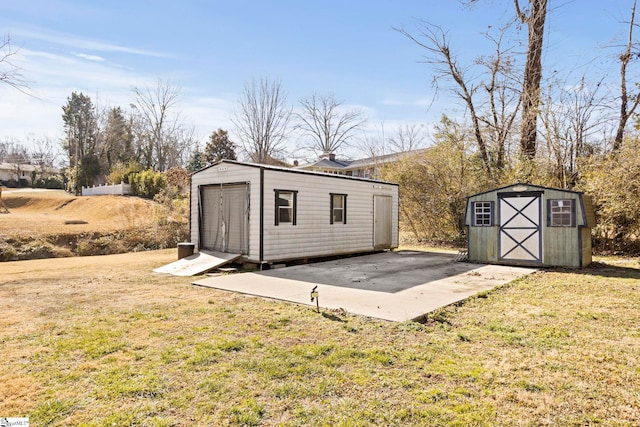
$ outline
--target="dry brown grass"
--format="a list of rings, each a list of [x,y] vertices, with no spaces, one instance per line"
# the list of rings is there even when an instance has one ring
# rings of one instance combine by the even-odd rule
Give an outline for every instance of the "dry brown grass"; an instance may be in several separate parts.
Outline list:
[[[188,221],[185,209],[170,210],[165,206],[152,201],[136,197],[108,196],[77,197],[60,190],[6,190],[2,192],[3,201],[11,213],[0,215],[0,261],[84,255],[110,254],[171,247],[187,238]]]
[[[640,417],[640,266],[637,260],[603,258],[587,271],[547,270],[429,315],[426,324],[382,322],[337,311],[316,313],[315,309],[192,286],[191,279],[153,275],[152,269],[176,259],[176,249],[104,256],[0,262],[0,417],[29,417],[32,426],[202,426],[219,425],[258,426],[499,426],[636,426]],[[102,197],[79,200],[62,193],[50,193],[52,197],[10,195],[12,214],[0,215],[0,235],[9,229],[43,233],[58,239],[66,228],[89,226],[84,233],[92,236],[96,227],[128,227],[128,209],[135,210],[132,221],[154,212],[143,199]],[[105,249],[117,247],[122,241],[101,237]],[[118,203],[125,201],[142,204],[118,211]],[[131,239],[126,230],[115,228],[113,232]],[[64,225],[64,221],[85,221],[89,224]]]
[[[49,190],[45,191],[29,190],[5,190],[2,194],[5,204],[10,210],[11,214],[3,214],[0,218],[0,234],[14,235],[35,234],[46,236],[47,235],[90,232],[100,231],[105,232],[149,226],[155,222],[157,205],[151,201],[136,197],[108,196],[96,196],[76,197],[62,190]],[[85,224],[68,224],[76,221],[83,221]]]
[[[314,309],[192,286],[189,279],[154,275],[150,270],[176,258],[176,250],[120,255],[12,262],[0,264],[0,355],[0,415],[29,417],[33,426],[105,425],[198,426],[220,425],[311,426],[498,426],[581,426],[585,425],[634,426],[640,418],[640,331],[640,271],[638,262],[599,264],[585,271],[544,271],[429,316],[428,324],[382,322],[338,312],[315,313]]]

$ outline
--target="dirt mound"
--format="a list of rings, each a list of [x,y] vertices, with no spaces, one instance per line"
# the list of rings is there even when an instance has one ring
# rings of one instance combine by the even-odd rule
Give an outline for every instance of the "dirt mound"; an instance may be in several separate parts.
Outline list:
[[[155,249],[174,246],[177,242],[186,240],[188,227],[187,203],[183,203],[177,208],[165,206],[149,200],[130,196],[74,196],[61,190],[5,190],[2,194],[2,200],[11,213],[0,215],[0,260],[7,260],[118,253],[136,250]]]
[[[42,235],[47,235],[72,232],[104,231],[113,231],[147,226],[156,222],[158,210],[158,205],[154,202],[136,197],[110,196],[97,196],[77,197],[60,190],[42,191],[5,191],[3,193],[3,201],[11,213],[3,215],[0,224],[0,233],[11,235],[33,232]]]

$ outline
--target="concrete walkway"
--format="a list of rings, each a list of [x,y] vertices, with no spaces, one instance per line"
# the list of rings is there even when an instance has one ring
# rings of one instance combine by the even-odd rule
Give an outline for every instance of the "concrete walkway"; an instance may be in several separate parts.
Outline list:
[[[393,321],[417,320],[436,309],[465,299],[480,292],[502,285],[536,270],[529,268],[453,262],[454,255],[441,253],[412,251],[396,251],[344,258],[337,260],[289,267],[267,271],[214,276],[194,281],[195,285],[203,286],[307,305],[312,305],[309,294],[316,285],[321,308],[343,309],[350,313]]]

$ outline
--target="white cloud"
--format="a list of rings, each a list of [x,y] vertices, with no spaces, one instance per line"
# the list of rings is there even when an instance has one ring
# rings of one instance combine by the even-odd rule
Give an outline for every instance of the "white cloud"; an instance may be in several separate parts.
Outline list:
[[[215,131],[219,128],[229,131],[231,139],[238,143],[237,139],[234,138],[233,124],[231,121],[231,112],[233,108],[233,102],[225,99],[212,97],[195,97],[193,98],[183,98],[179,106],[183,118],[186,124],[192,123],[196,130],[197,134],[200,140],[205,143],[211,133]]]
[[[105,61],[105,58],[96,55],[92,55],[72,52],[72,54],[76,56],[77,57],[91,61],[101,62]]]
[[[423,97],[419,98],[406,98],[404,99],[399,97],[397,98],[388,98],[382,101],[382,104],[386,106],[399,107],[403,107],[407,106],[412,107],[430,107],[433,103],[433,99]]]
[[[160,52],[119,45],[63,33],[40,29],[27,29],[22,26],[17,28],[11,28],[10,33],[14,36],[18,36],[22,38],[43,41],[50,43],[64,46],[79,50],[126,53],[128,54],[164,58],[168,58],[170,55]]]
[[[101,108],[119,106],[126,110],[134,100],[133,87],[154,87],[159,76],[116,65],[106,60],[87,60],[83,55],[75,53],[66,55],[25,49],[21,49],[17,54],[14,61],[21,68],[26,79],[30,81],[30,93],[34,96],[28,96],[6,85],[0,86],[0,117],[3,125],[0,129],[0,138],[13,138],[24,140],[30,133],[40,137],[59,139],[63,136],[62,109],[72,92],[82,92],[91,97],[93,104]],[[182,88],[181,100],[173,113],[179,113],[185,124],[194,127],[200,140],[204,142],[211,132],[219,128],[233,131],[230,116],[235,98],[235,94],[228,94],[229,99],[206,96],[206,89],[201,87]],[[180,87],[180,81],[174,82]]]
[[[0,134],[0,138],[10,137],[20,140],[24,140],[28,134],[33,134],[39,136],[46,136],[56,139],[60,138],[62,135],[61,103],[58,107],[49,102],[26,95],[6,85],[0,88],[0,115],[3,125]]]

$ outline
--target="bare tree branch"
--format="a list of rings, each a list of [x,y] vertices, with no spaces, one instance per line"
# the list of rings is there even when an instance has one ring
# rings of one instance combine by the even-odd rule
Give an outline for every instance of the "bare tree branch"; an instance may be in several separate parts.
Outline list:
[[[5,35],[0,44],[0,82],[5,83],[23,93],[32,96],[28,93],[29,87],[28,81],[23,76],[21,68],[15,65],[12,61],[12,57],[17,54],[18,50],[13,48],[11,44],[11,39],[9,35]]]
[[[296,127],[313,140],[313,144],[310,148],[321,153],[333,153],[342,146],[348,144],[355,131],[360,128],[365,121],[361,111],[357,110],[341,111],[342,102],[337,101],[333,95],[319,95],[315,94],[300,101],[302,110],[295,115],[298,120]]]
[[[625,51],[619,55],[620,67],[620,111],[617,129],[613,144],[613,152],[619,151],[623,143],[625,129],[629,119],[633,114],[640,103],[640,90],[632,95],[630,100],[627,88],[627,68],[634,55],[632,51],[634,46],[633,39],[633,30],[635,23],[636,0],[634,0],[632,7],[630,21],[629,20],[628,38]]]
[[[271,81],[266,78],[261,78],[258,83],[254,80],[246,84],[242,95],[232,119],[238,133],[239,138],[245,150],[253,162],[266,163],[271,162],[273,157],[279,154],[282,149],[289,131],[289,123],[292,113],[292,109],[286,105],[286,94],[279,81]]]
[[[526,23],[528,18],[526,14],[522,12],[522,10],[520,7],[519,2],[518,0],[514,0],[514,6],[517,18],[523,23]]]
[[[398,127],[395,135],[389,139],[389,144],[395,152],[405,152],[414,150],[423,147],[426,136],[423,125],[415,124],[409,124],[401,125]]]
[[[552,172],[557,182],[557,186],[564,188],[572,188],[576,183],[578,176],[579,161],[592,154],[598,149],[593,140],[593,136],[600,133],[606,125],[602,119],[604,111],[608,107],[604,101],[605,95],[600,94],[604,78],[594,84],[588,84],[583,76],[578,85],[571,85],[564,81],[553,81],[548,88],[548,93],[544,101],[540,116],[542,124],[541,137],[546,144],[546,154],[543,146],[539,147],[548,157],[549,163],[554,168]]]
[[[448,33],[437,26],[423,22],[418,29],[420,39],[403,30],[397,30],[428,52],[425,62],[433,66],[435,73],[433,83],[437,86],[442,79],[450,79],[454,81],[453,93],[462,100],[469,114],[473,131],[473,135],[479,150],[487,176],[491,177],[495,176],[494,169],[499,170],[505,165],[505,146],[512,134],[512,130],[520,103],[520,94],[513,68],[513,60],[508,50],[502,47],[502,36],[508,27],[500,28],[501,34],[497,39],[487,32],[486,37],[496,45],[495,55],[477,58],[475,66],[482,66],[485,70],[481,75],[486,76],[486,80],[475,83],[466,75],[466,69],[460,66],[450,47]]]
[[[168,82],[157,80],[155,87],[133,88],[136,100],[136,104],[144,130],[142,135],[145,140],[143,152],[144,167],[154,167],[160,171],[164,171],[176,165],[174,160],[182,155],[183,141],[180,137],[183,128],[179,113],[171,115],[173,109],[179,101],[180,88]]]

